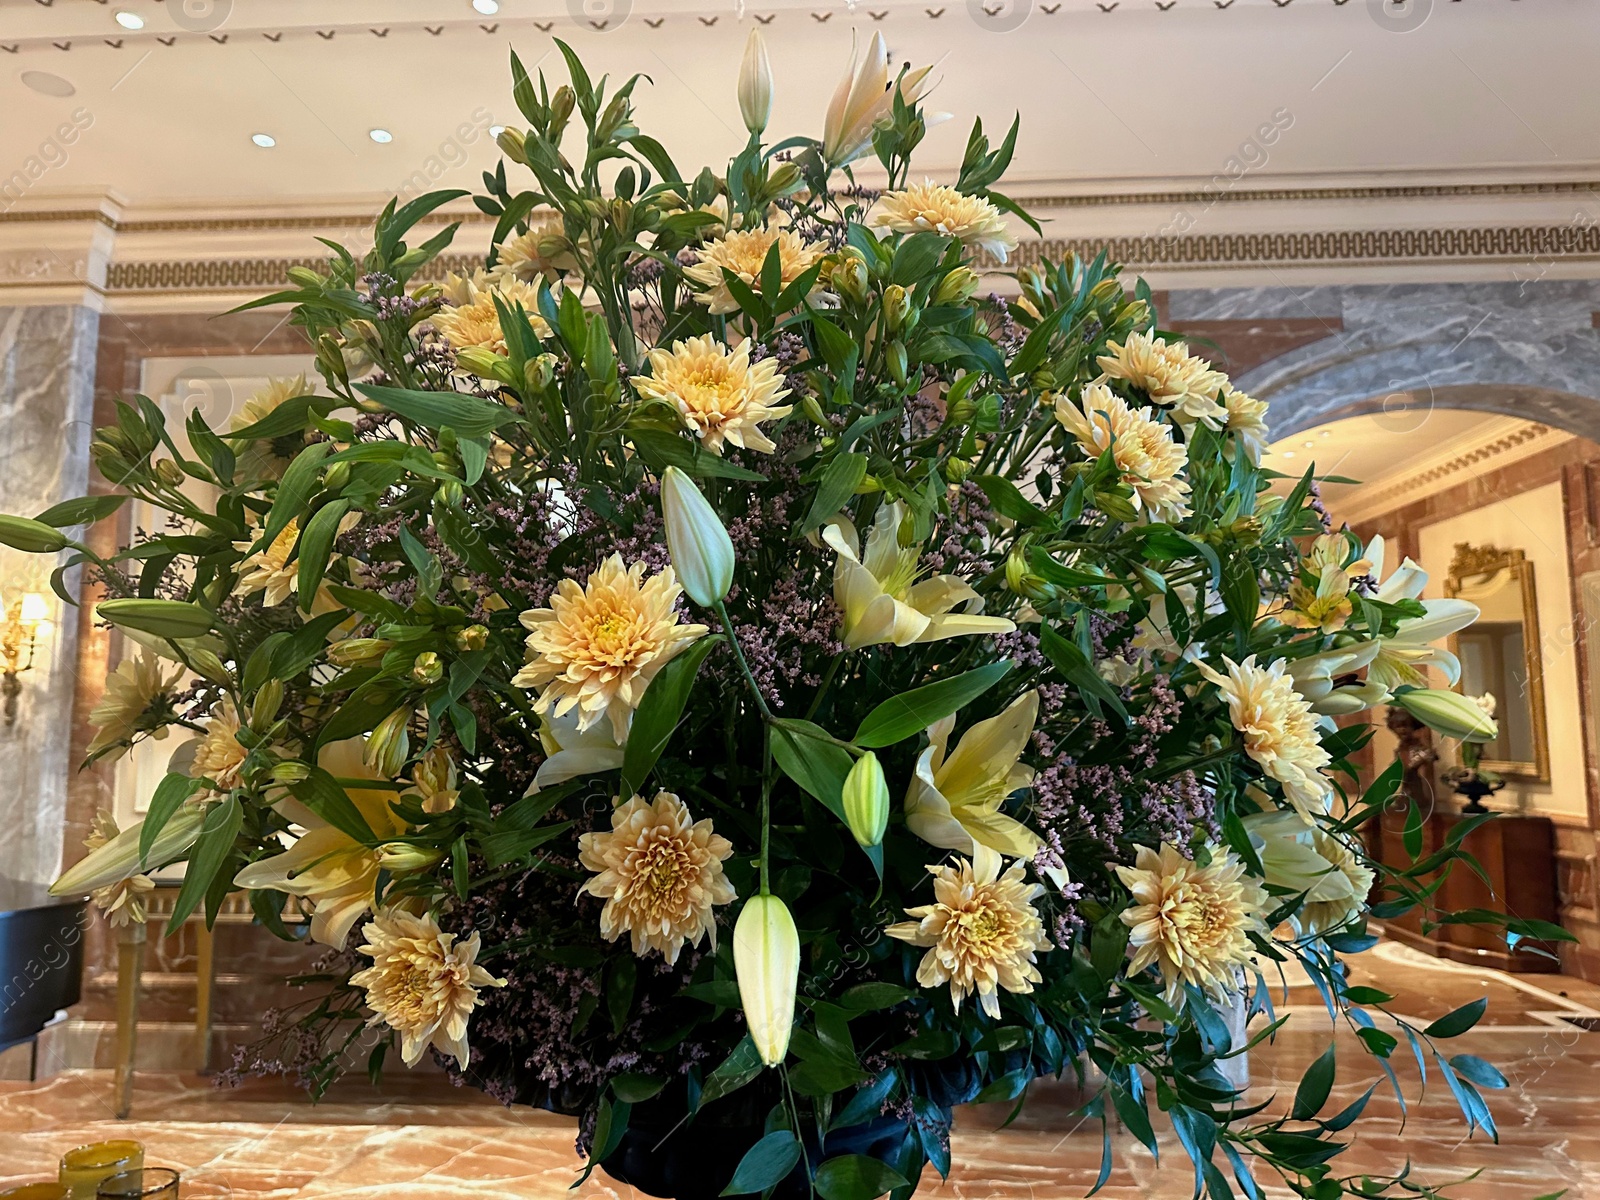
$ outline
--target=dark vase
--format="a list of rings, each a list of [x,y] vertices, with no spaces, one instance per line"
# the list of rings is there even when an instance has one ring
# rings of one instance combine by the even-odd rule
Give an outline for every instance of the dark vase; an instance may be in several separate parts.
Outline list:
[[[745,1153],[764,1135],[765,1116],[779,1096],[753,1085],[726,1098],[704,1105],[691,1122],[685,1120],[686,1096],[680,1087],[632,1107],[628,1128],[616,1150],[600,1166],[612,1179],[664,1200],[713,1200],[726,1188]],[[908,1122],[899,1116],[885,1115],[863,1124],[830,1132],[820,1146],[814,1135],[805,1138],[805,1150],[813,1169],[825,1158],[856,1153],[891,1161],[908,1136]],[[979,1088],[978,1071],[964,1063],[914,1071],[916,1091],[936,1104],[948,1136],[954,1106],[971,1100]],[[806,1174],[800,1165],[773,1191],[774,1200],[804,1200],[808,1195]]]
[[[1462,814],[1475,815],[1492,811],[1481,802],[1484,798],[1500,790],[1505,785],[1500,782],[1491,782],[1476,778],[1462,780],[1452,784],[1452,790],[1457,794],[1467,798],[1467,802],[1462,808]]]

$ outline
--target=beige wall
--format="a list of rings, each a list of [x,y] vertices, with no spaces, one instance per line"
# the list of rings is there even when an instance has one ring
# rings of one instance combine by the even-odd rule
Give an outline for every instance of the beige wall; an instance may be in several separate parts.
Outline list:
[[[1533,567],[1536,584],[1551,766],[1550,783],[1508,778],[1506,790],[1498,795],[1497,808],[1546,815],[1559,822],[1583,825],[1588,823],[1585,789],[1584,736],[1579,699],[1579,678],[1570,587],[1571,576],[1562,483],[1553,482],[1416,529],[1420,560],[1431,576],[1425,596],[1439,597],[1457,543],[1522,550]]]

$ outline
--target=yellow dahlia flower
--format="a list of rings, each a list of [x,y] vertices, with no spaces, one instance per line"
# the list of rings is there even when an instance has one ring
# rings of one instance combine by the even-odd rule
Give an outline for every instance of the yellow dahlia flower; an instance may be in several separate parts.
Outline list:
[[[1011,632],[1016,626],[1008,619],[978,615],[983,603],[978,593],[956,575],[937,575],[917,582],[920,546],[901,547],[898,532],[907,512],[902,502],[880,505],[863,549],[854,525],[842,515],[823,528],[823,539],[838,553],[834,581],[835,600],[843,611],[843,643],[851,649],[887,643],[903,646],[967,635]],[[972,611],[953,611],[960,605]]]
[[[297,589],[298,563],[290,559],[300,533],[298,518],[292,518],[267,546],[248,555],[238,566],[239,577],[234,590],[235,595],[246,596],[264,591],[263,604],[270,607],[278,605]],[[235,549],[247,552],[256,544],[254,540],[246,539],[232,543]]]
[[[373,904],[380,866],[378,848],[365,845],[327,822],[290,796],[276,800],[274,807],[303,830],[284,852],[249,864],[239,871],[233,883],[239,888],[276,890],[308,900],[312,903],[311,940],[342,949],[351,929]],[[406,833],[406,826],[392,807],[393,791],[345,786],[347,794],[381,843]],[[318,764],[340,780],[381,779],[365,765],[361,738],[331,743],[319,752]]]
[[[682,272],[698,289],[695,299],[708,305],[710,314],[718,315],[738,312],[740,307],[724,280],[723,269],[729,270],[757,293],[761,293],[760,274],[771,246],[778,245],[781,278],[780,288],[786,288],[827,253],[825,247],[805,242],[790,229],[777,227],[769,223],[761,227],[727,232],[698,251],[699,261]],[[764,297],[770,303],[776,301],[777,297]]]
[[[196,745],[190,771],[192,778],[210,778],[221,792],[229,791],[238,784],[240,769],[249,753],[236,737],[242,726],[232,697],[224,697],[212,710],[205,732]]]
[[[1266,667],[1258,666],[1253,654],[1238,664],[1224,655],[1225,675],[1202,662],[1195,664],[1202,675],[1221,690],[1228,703],[1232,725],[1243,734],[1246,752],[1262,769],[1265,774],[1281,784],[1286,797],[1308,823],[1314,813],[1326,813],[1333,786],[1322,772],[1331,760],[1319,739],[1318,719],[1307,700],[1296,691],[1286,661],[1279,660]]]
[[[305,373],[297,376],[273,379],[244,402],[229,421],[229,432],[236,432],[264,419],[288,400],[313,394],[316,389],[308,384]],[[279,453],[277,439],[253,439],[239,450],[235,475],[241,481],[278,479],[289,464],[290,458]],[[296,434],[295,438],[303,443],[303,434]]]
[[[1144,392],[1153,404],[1172,410],[1174,419],[1185,424],[1199,422],[1219,430],[1228,419],[1228,411],[1217,399],[1227,383],[1226,375],[1216,371],[1205,361],[1190,354],[1184,341],[1168,343],[1165,339],[1136,331],[1123,343],[1107,342],[1110,354],[1099,357],[1098,362],[1106,378],[1123,381]]]
[[[673,965],[686,942],[697,947],[704,938],[715,948],[716,930],[713,906],[731,903],[737,896],[721,865],[734,852],[730,841],[714,833],[711,819],[694,821],[688,809],[674,793],[659,792],[652,803],[637,795],[613,811],[611,830],[584,834],[579,838],[579,861],[596,874],[580,891],[606,900],[600,916],[601,933],[609,942],[629,933],[634,954],[641,958],[654,949]]]
[[[872,223],[896,233],[932,232],[957,238],[965,245],[985,251],[1004,264],[1010,252],[1016,248],[1017,242],[1008,230],[1000,210],[983,198],[961,194],[954,188],[927,181],[897,191],[885,192],[880,199],[881,208]]]
[[[523,612],[521,622],[528,630],[526,663],[513,679],[515,685],[540,692],[535,711],[557,718],[577,709],[579,730],[587,730],[603,717],[609,718],[616,744],[624,744],[633,713],[650,681],[665,664],[708,631],[705,625],[680,623],[674,604],[682,592],[671,566],[646,581],[642,562],[627,568],[615,553],[591,575],[583,588],[571,579],[562,579],[547,608]]]
[[[1268,404],[1236,389],[1229,383],[1224,385],[1222,403],[1226,411],[1225,430],[1234,435],[1252,463],[1259,464],[1267,443],[1269,431],[1266,418]]]
[[[89,723],[97,729],[86,750],[86,757],[92,759],[103,754],[109,762],[121,758],[126,751],[128,742],[138,733],[148,731],[156,739],[166,738],[168,731],[167,726],[154,723],[152,709],[160,702],[164,707],[170,691],[184,673],[181,666],[175,667],[170,674],[163,670],[160,660],[141,652],[123,660],[107,679],[104,692],[89,714]]]
[[[708,334],[673,343],[671,350],[657,348],[649,351],[650,374],[632,379],[635,389],[643,396],[673,405],[688,428],[712,453],[721,454],[724,443],[770,454],[776,447],[760,428],[760,423],[785,417],[793,406],[774,404],[789,393],[773,358],[750,363],[748,340],[731,352]]]
[[[1132,894],[1133,904],[1120,915],[1129,930],[1133,957],[1127,970],[1134,976],[1155,962],[1167,984],[1166,997],[1170,1003],[1180,1004],[1184,985],[1192,985],[1219,999],[1238,987],[1238,971],[1251,961],[1253,952],[1248,934],[1268,932],[1260,915],[1270,907],[1265,889],[1246,875],[1243,863],[1228,850],[1213,846],[1209,865],[1203,867],[1183,857],[1175,847],[1164,843],[1159,852],[1139,846],[1135,865],[1113,867]]]
[[[1039,698],[1036,690],[1022,695],[997,716],[972,725],[951,753],[946,751],[956,718],[952,714],[927,729],[929,744],[920,755],[904,802],[908,830],[931,845],[972,855],[980,845],[1014,858],[1032,857],[1041,844],[1040,838],[1023,824],[999,811],[1008,796],[1033,782],[1034,770],[1020,761],[1036,722]]]
[[[458,944],[454,934],[442,932],[431,914],[416,916],[398,909],[384,909],[363,928],[364,943],[356,949],[373,960],[371,966],[350,977],[350,984],[367,989],[367,1005],[375,1013],[368,1026],[383,1024],[401,1033],[402,1059],[408,1067],[416,1065],[430,1044],[465,1068],[471,1057],[466,1034],[470,1015],[479,1002],[479,988],[506,986],[507,980],[496,978],[476,963],[481,938],[477,932]]]
[[[891,937],[928,950],[918,967],[917,982],[927,989],[949,984],[953,1006],[958,1012],[966,997],[975,993],[986,1015],[1000,1019],[999,989],[1026,995],[1042,978],[1035,964],[1036,953],[1052,949],[1032,902],[1045,892],[1041,884],[1024,882],[1026,862],[1018,860],[1001,875],[1002,857],[986,847],[978,846],[973,861],[957,858],[955,865],[929,865],[934,882],[934,903],[905,910],[914,920],[889,926],[885,931]]]
[[[555,279],[578,266],[571,245],[566,239],[562,219],[553,216],[531,221],[528,232],[514,237],[501,245],[495,266],[486,274],[490,286],[505,287],[509,279],[536,286],[541,278]],[[524,305],[533,316],[534,308],[524,299]]]
[[[443,289],[447,305],[430,317],[430,324],[457,350],[475,348],[502,355],[506,353],[506,344],[494,299],[496,295],[510,309],[520,302],[539,338],[546,339],[551,336],[550,328],[538,311],[537,288],[508,273],[493,283],[481,269],[471,277],[449,276]]]
[[[1145,509],[1155,521],[1174,521],[1188,515],[1189,483],[1181,476],[1187,464],[1187,448],[1173,441],[1171,428],[1155,419],[1150,407],[1135,409],[1104,385],[1098,383],[1085,386],[1076,407],[1063,396],[1056,397],[1055,408],[1056,419],[1072,434],[1087,455],[1096,458],[1109,448],[1123,482],[1133,489],[1133,507]]]

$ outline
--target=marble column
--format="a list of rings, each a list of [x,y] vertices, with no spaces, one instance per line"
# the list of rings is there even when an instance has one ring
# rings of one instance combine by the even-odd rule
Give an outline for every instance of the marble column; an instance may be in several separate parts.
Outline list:
[[[87,486],[99,313],[75,303],[0,308],[0,512],[32,516],[61,500],[84,494]],[[22,674],[16,722],[8,725],[0,714],[0,830],[4,830],[0,874],[46,882],[61,869],[68,780],[76,765],[69,760],[77,663],[78,613],[50,594],[49,579],[55,560],[0,548],[0,593],[35,591],[49,596],[55,617],[37,646],[32,668]]]

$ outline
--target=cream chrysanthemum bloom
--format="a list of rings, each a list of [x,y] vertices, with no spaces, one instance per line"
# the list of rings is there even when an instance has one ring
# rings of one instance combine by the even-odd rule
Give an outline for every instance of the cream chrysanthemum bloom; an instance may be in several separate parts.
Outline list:
[[[232,697],[224,697],[213,709],[205,733],[196,746],[191,766],[192,777],[212,779],[219,791],[227,792],[237,785],[240,771],[248,752],[236,737],[242,726]]]
[[[520,303],[536,334],[542,339],[551,337],[551,329],[538,311],[537,288],[510,274],[493,284],[481,269],[471,277],[448,276],[443,291],[448,304],[430,317],[430,324],[457,350],[476,348],[499,354],[506,354],[506,343],[495,302],[496,295],[508,309]]]
[[[712,452],[721,455],[724,442],[769,454],[777,447],[760,428],[760,423],[789,415],[793,406],[774,404],[789,392],[773,358],[750,363],[748,341],[731,352],[710,334],[675,342],[670,351],[658,348],[649,351],[650,375],[635,377],[632,382],[641,395],[673,405],[691,432]]]
[[[1151,408],[1134,409],[1104,384],[1087,384],[1076,407],[1063,396],[1056,398],[1055,413],[1058,421],[1073,435],[1088,456],[1097,457],[1109,449],[1123,482],[1132,488],[1134,508],[1144,508],[1154,520],[1171,521],[1187,516],[1189,484],[1182,474],[1187,464],[1187,447],[1173,441],[1171,427],[1154,419]]]
[[[1268,932],[1260,916],[1270,904],[1265,890],[1245,873],[1244,865],[1228,850],[1213,846],[1210,864],[1203,867],[1183,857],[1174,846],[1165,843],[1159,851],[1138,846],[1135,866],[1115,865],[1114,870],[1131,892],[1134,903],[1120,915],[1128,929],[1134,953],[1127,972],[1134,976],[1155,962],[1167,984],[1166,997],[1170,1003],[1180,1003],[1184,986],[1190,984],[1217,998],[1237,989],[1238,970],[1251,962],[1253,951],[1248,934]]]
[[[1220,429],[1228,418],[1228,411],[1217,399],[1227,382],[1226,376],[1216,371],[1205,361],[1190,354],[1184,341],[1168,343],[1165,339],[1136,331],[1123,343],[1107,342],[1110,353],[1097,359],[1105,378],[1121,380],[1144,392],[1152,403],[1172,410],[1174,419],[1186,424],[1200,422],[1214,429]]]
[[[481,943],[478,932],[457,943],[454,934],[441,931],[431,914],[416,916],[397,909],[384,909],[363,927],[364,942],[357,951],[372,958],[372,966],[350,977],[350,983],[367,990],[367,1004],[375,1014],[368,1025],[385,1024],[401,1033],[402,1059],[408,1067],[416,1065],[430,1044],[465,1068],[470,1060],[467,1032],[470,1015],[479,1002],[479,988],[506,986],[507,980],[496,978],[475,962]]]
[[[518,686],[538,691],[537,711],[557,718],[577,709],[580,732],[608,717],[617,744],[624,744],[634,710],[654,676],[669,661],[708,631],[705,625],[680,623],[674,606],[682,590],[671,567],[646,580],[642,561],[626,569],[620,555],[613,554],[592,574],[583,588],[571,579],[561,580],[547,607],[522,613],[521,622],[527,630],[527,661],[512,681]]]
[[[500,248],[495,265],[486,276],[494,286],[503,286],[508,278],[527,284],[536,284],[541,277],[554,279],[577,266],[570,243],[565,239],[563,221],[553,216],[531,222],[528,232],[506,241]]]
[[[1016,248],[1016,239],[1009,231],[1000,210],[986,199],[962,194],[952,187],[936,184],[929,180],[898,191],[885,192],[880,199],[881,208],[872,221],[876,225],[897,233],[932,232],[958,238],[963,244],[989,252],[999,263],[1005,263],[1010,252]]]
[[[979,843],[972,861],[958,857],[954,865],[929,865],[934,882],[934,903],[905,911],[916,920],[890,925],[884,932],[897,939],[928,950],[918,967],[917,982],[929,989],[949,984],[953,1007],[958,1011],[966,997],[976,993],[983,1011],[995,1020],[1001,1018],[998,989],[1026,995],[1042,978],[1035,964],[1035,954],[1052,949],[1032,902],[1044,893],[1043,885],[1025,882],[1026,860],[1019,859],[1001,875],[1002,857]]]
[[[315,389],[308,384],[305,373],[295,377],[273,379],[244,402],[229,422],[229,432],[236,432],[264,419],[288,400],[312,394]],[[239,452],[235,474],[239,480],[274,480],[280,478],[292,458],[280,452],[279,439],[252,439]],[[283,440],[290,446],[304,446],[304,433],[297,433]]]
[[[636,795],[613,811],[611,830],[583,834],[579,840],[579,861],[596,875],[585,883],[581,891],[605,900],[600,919],[601,936],[611,942],[628,933],[635,956],[643,957],[653,949],[672,965],[686,943],[697,946],[705,939],[717,946],[713,906],[731,903],[737,896],[721,865],[734,852],[730,842],[714,832],[711,819],[695,820],[676,794],[660,791],[651,803]]]
[[[707,304],[713,316],[739,311],[740,306],[725,282],[723,270],[729,270],[754,291],[761,293],[760,275],[767,256],[774,243],[778,246],[781,280],[780,287],[786,288],[826,254],[825,247],[805,242],[792,230],[769,224],[758,228],[730,231],[698,251],[700,261],[683,269],[684,275],[701,289],[696,295],[697,301]],[[764,297],[771,303],[777,297]]]
[[[148,918],[146,899],[154,889],[154,882],[145,874],[135,874],[129,877],[91,890],[91,898],[113,927],[130,924],[145,924]],[[101,809],[93,817],[90,834],[82,843],[91,853],[102,848],[116,838],[121,831],[111,813]]]
[[[1226,411],[1225,430],[1234,435],[1252,463],[1259,464],[1267,443],[1269,431],[1266,416],[1269,407],[1267,402],[1256,399],[1228,384],[1224,387],[1222,403]]]
[[[1279,660],[1266,667],[1258,666],[1253,654],[1239,664],[1224,655],[1225,675],[1202,662],[1195,663],[1202,675],[1220,689],[1227,701],[1233,726],[1243,734],[1246,751],[1267,776],[1281,783],[1286,798],[1308,822],[1314,814],[1326,813],[1333,786],[1322,772],[1332,759],[1319,740],[1318,719],[1307,700],[1296,691],[1286,660]]]
[[[89,722],[97,731],[86,749],[86,756],[91,759],[103,754],[109,762],[121,758],[127,748],[126,743],[139,732],[149,731],[155,739],[167,737],[168,728],[145,719],[158,701],[164,701],[182,674],[181,664],[167,674],[158,658],[141,653],[123,660],[108,678],[102,695],[89,714]]]

